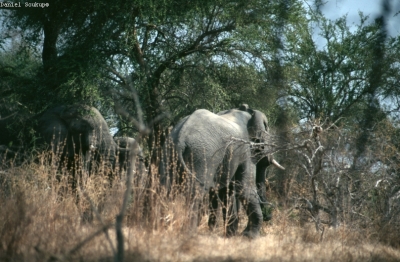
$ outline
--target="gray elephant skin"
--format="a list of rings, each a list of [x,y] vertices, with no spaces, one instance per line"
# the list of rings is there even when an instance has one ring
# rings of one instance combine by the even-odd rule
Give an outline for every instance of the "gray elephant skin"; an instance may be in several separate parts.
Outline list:
[[[243,110],[234,109],[223,112],[219,115],[203,109],[198,110],[178,123],[171,132],[171,138],[174,144],[180,167],[179,173],[184,176],[177,179],[189,188],[190,188],[192,209],[191,222],[191,227],[195,227],[197,223],[198,208],[204,196],[210,192],[218,192],[229,187],[234,194],[235,202],[241,201],[246,211],[248,218],[248,223],[242,235],[252,238],[257,237],[263,220],[259,198],[255,182],[256,167],[249,144],[231,140],[232,136],[247,141],[261,131],[265,130],[264,119],[258,117],[266,115],[255,114],[253,110],[243,106]],[[238,223],[237,205],[233,204],[229,211],[230,215],[226,233],[228,237],[237,233]],[[178,178],[173,177],[174,173],[167,165],[169,156],[165,155],[160,170],[162,183],[167,184],[171,183]]]

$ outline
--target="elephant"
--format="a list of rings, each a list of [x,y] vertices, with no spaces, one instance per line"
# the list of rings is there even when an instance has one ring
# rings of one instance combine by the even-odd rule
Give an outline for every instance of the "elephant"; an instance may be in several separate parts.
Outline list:
[[[268,221],[272,219],[269,204],[266,198],[266,190],[265,186],[266,172],[267,167],[271,165],[271,164],[280,169],[285,170],[273,157],[272,154],[267,153],[267,147],[257,148],[251,150],[252,160],[256,165],[256,186],[264,221]],[[242,104],[238,109],[242,111],[246,111],[252,114],[252,118],[248,125],[248,129],[250,141],[257,143],[268,141],[268,122],[265,114],[257,110],[250,109],[247,104]],[[231,185],[229,188],[225,187],[221,187],[217,190],[213,189],[210,190],[209,199],[209,218],[208,223],[210,230],[213,230],[216,224],[217,219],[216,212],[220,200],[224,204],[222,209],[224,222],[226,219],[226,209],[229,192],[232,192]],[[222,116],[228,114],[232,111],[230,110],[225,110],[216,114]]]
[[[75,164],[75,156],[83,156],[83,163],[97,163],[101,161],[114,165],[118,147],[109,131],[108,125],[102,115],[96,108],[80,104],[76,104],[67,106],[63,105],[48,109],[37,117],[37,123],[35,130],[38,137],[38,145],[47,145],[52,152],[60,155],[62,160],[68,162],[68,168],[72,168]],[[88,166],[89,170],[94,167]]]
[[[50,152],[50,157],[45,160],[52,159],[47,163],[53,165],[57,171],[67,171],[68,187],[64,187],[76,196],[76,205],[82,200],[77,192],[79,179],[84,174],[94,175],[103,174],[108,177],[109,182],[107,186],[111,186],[115,178],[119,174],[117,166],[126,168],[130,174],[134,173],[134,165],[126,164],[132,162],[127,159],[133,157],[131,147],[137,152],[133,138],[126,139],[125,148],[120,148],[114,140],[105,119],[96,108],[82,104],[62,105],[50,108],[41,113],[29,116],[21,127],[21,135],[13,136],[17,127],[13,123],[20,119],[18,114],[15,114],[15,119],[10,118],[0,121],[0,131],[8,132],[5,140],[0,136],[0,161],[2,157],[14,157],[16,151],[11,149],[21,146],[21,152],[33,149],[37,152]],[[94,213],[92,209],[85,210],[82,214],[83,221],[91,222]],[[104,201],[98,201],[97,212],[101,212],[104,207]],[[37,161],[38,157],[33,157],[26,160]],[[57,174],[55,178],[60,181],[61,176]]]
[[[77,155],[83,156],[83,163],[90,163],[87,167],[89,171],[96,170],[92,165],[101,163],[106,165],[111,169],[108,174],[112,180],[117,166],[119,171],[128,170],[130,166],[131,150],[135,152],[137,161],[132,167],[132,171],[137,173],[144,174],[147,170],[144,161],[142,149],[135,139],[130,137],[112,137],[105,119],[97,109],[86,105],[77,104],[68,106],[63,105],[47,110],[38,117],[38,124],[36,128],[37,133],[40,138],[39,143],[48,145],[54,153],[61,153],[61,160],[66,160],[70,169],[73,169],[74,161]]]
[[[248,142],[254,134],[265,130],[262,119],[255,119],[261,115],[248,108],[246,110],[232,109],[218,115],[204,109],[200,109],[180,121],[172,130],[170,135],[178,160],[179,166],[178,170],[181,177],[175,178],[174,173],[168,165],[173,154],[165,153],[161,162],[160,171],[161,183],[168,185],[178,180],[190,189],[190,203],[192,210],[190,220],[190,228],[196,228],[198,220],[198,209],[204,196],[212,191],[218,192],[229,187],[233,193],[235,203],[243,202],[248,218],[248,223],[242,234],[250,238],[258,237],[263,218],[255,180],[256,165],[251,157],[252,151],[249,144],[232,140],[232,136]],[[237,204],[233,204],[229,211],[230,215],[226,235],[231,236],[236,234],[238,229],[238,223]]]
[[[96,108],[80,104],[73,105],[61,105],[46,110],[39,114],[29,116],[18,114],[13,114],[13,116],[6,119],[0,119],[0,145],[11,146],[18,146],[22,148],[27,149],[31,147],[40,148],[47,144],[54,153],[61,153],[67,157],[73,158],[77,154],[85,154],[90,151],[98,151],[102,154],[109,153],[110,156],[114,156],[117,148],[117,146],[109,132],[108,126],[102,115]]]
[[[146,168],[145,161],[142,148],[140,146],[134,138],[128,137],[114,137],[114,141],[115,141],[118,147],[118,155],[119,169],[122,170],[126,170],[129,164],[128,165],[129,159],[129,153],[131,149],[135,150],[137,154],[137,160],[138,160],[135,166],[135,169],[136,173],[143,174],[147,172],[148,171]]]

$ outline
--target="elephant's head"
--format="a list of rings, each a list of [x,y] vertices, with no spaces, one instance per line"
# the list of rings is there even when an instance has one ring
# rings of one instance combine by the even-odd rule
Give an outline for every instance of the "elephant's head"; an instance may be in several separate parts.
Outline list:
[[[80,148],[82,152],[86,152],[91,151],[97,148],[98,146],[97,140],[95,136],[95,128],[88,122],[83,119],[78,118],[73,120],[69,123],[68,130],[69,134],[74,144],[75,148]]]
[[[249,133],[249,137],[252,142],[259,143],[269,143],[268,126],[268,122],[267,118],[264,113],[260,111],[251,109],[247,104],[243,104],[239,106],[239,110],[248,112],[251,116],[251,118],[248,122],[247,127]],[[280,165],[273,157],[272,154],[268,154],[268,148],[264,145],[253,150],[253,155],[258,163],[259,161],[263,166],[267,165],[272,164],[278,168],[284,170],[285,168]]]
[[[252,151],[253,160],[256,162],[256,182],[257,190],[260,200],[260,204],[262,211],[264,221],[269,221],[272,217],[272,209],[271,205],[267,202],[266,195],[265,183],[266,175],[266,168],[271,164],[282,170],[286,169],[278,163],[274,158],[272,154],[268,152],[269,150],[268,146],[263,146],[254,148]],[[250,108],[245,103],[239,107],[239,111],[240,110],[248,112],[251,116],[251,118],[248,122],[247,128],[249,133],[249,137],[252,142],[259,143],[268,143],[270,139],[268,132],[268,123],[267,118],[264,113]]]
[[[78,114],[70,123],[70,127],[72,135],[76,136],[78,134],[85,136],[82,141],[85,143],[85,150],[89,150],[96,153],[96,157],[101,157],[102,159],[114,163],[117,152],[118,147],[110,133],[109,128],[105,120],[99,111],[95,107],[82,106],[78,111],[74,111]]]

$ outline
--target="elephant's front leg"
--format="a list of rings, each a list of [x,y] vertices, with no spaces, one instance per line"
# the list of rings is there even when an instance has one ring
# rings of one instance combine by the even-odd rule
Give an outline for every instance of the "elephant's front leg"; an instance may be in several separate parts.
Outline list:
[[[272,218],[272,209],[268,206],[267,202],[266,193],[265,181],[266,177],[266,170],[269,165],[269,162],[268,157],[264,157],[257,163],[256,168],[256,182],[257,192],[259,196],[260,200],[260,205],[262,212],[264,222],[265,221],[270,221]]]
[[[188,228],[190,232],[196,232],[198,227],[200,223],[201,217],[202,204],[206,195],[206,192],[204,188],[204,184],[198,182],[200,181],[194,181],[194,177],[190,177],[188,178],[187,179],[187,192],[188,194],[187,203],[190,208],[189,209],[188,217],[189,219],[188,224]]]

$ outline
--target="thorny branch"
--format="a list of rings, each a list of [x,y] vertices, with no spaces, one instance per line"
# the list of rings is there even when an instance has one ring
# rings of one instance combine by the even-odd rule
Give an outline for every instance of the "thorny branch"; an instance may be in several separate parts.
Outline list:
[[[323,157],[327,149],[321,144],[320,137],[323,131],[322,126],[311,123],[310,137],[304,140],[300,143],[295,144],[291,143],[288,143],[282,146],[278,146],[275,144],[270,142],[261,142],[257,143],[234,137],[230,137],[229,145],[234,142],[239,142],[244,144],[248,144],[252,148],[262,149],[263,154],[271,154],[284,151],[294,151],[301,156],[306,161],[297,163],[306,173],[310,179],[312,196],[312,200],[301,198],[306,204],[306,208],[310,213],[315,224],[317,231],[322,230],[321,225],[321,220],[318,212],[321,210],[329,214],[333,214],[333,211],[321,205],[318,199],[318,185],[317,178],[322,169],[322,165]]]
[[[119,213],[116,217],[115,227],[116,231],[117,249],[114,258],[114,262],[120,262],[124,261],[124,237],[122,231],[122,226],[123,220],[128,204],[132,188],[132,184],[134,169],[134,165],[138,152],[137,153],[138,148],[137,144],[138,144],[142,136],[146,135],[150,133],[150,129],[147,127],[161,120],[165,115],[160,115],[153,119],[147,126],[143,120],[143,113],[140,104],[139,98],[136,91],[133,86],[131,81],[127,81],[134,100],[136,106],[137,114],[137,119],[131,116],[122,106],[117,103],[117,112],[123,115],[128,118],[130,122],[134,124],[139,130],[139,134],[136,139],[136,141],[129,149],[131,153],[130,155],[131,159],[127,172],[126,190],[125,191],[121,208]]]
[[[230,138],[230,142],[240,142],[244,144],[249,144],[252,149],[255,148],[261,148],[265,146],[267,146],[272,149],[267,151],[262,151],[267,154],[271,154],[284,151],[289,151],[301,148],[306,148],[307,146],[307,142],[312,140],[308,139],[306,140],[301,144],[294,145],[289,143],[283,146],[277,146],[277,145],[266,142],[261,143],[257,143],[238,138],[231,136]]]

